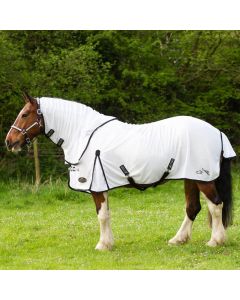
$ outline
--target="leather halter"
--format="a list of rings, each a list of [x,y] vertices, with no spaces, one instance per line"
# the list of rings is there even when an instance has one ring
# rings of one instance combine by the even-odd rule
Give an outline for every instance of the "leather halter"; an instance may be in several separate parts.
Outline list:
[[[39,102],[37,101],[38,108],[37,109],[37,121],[36,121],[28,127],[26,128],[20,128],[14,125],[13,125],[10,127],[22,133],[23,136],[25,136],[25,141],[28,146],[31,144],[31,140],[28,135],[28,131],[34,127],[37,126],[40,128],[44,127],[43,126],[41,122],[42,120],[41,121],[42,111],[41,113]]]

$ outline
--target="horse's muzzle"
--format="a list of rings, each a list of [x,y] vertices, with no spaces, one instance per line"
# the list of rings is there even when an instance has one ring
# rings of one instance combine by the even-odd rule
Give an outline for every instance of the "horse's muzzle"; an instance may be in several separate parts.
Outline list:
[[[8,151],[14,151],[15,147],[20,145],[20,141],[18,140],[13,143],[10,142],[10,140],[5,140],[5,143]]]

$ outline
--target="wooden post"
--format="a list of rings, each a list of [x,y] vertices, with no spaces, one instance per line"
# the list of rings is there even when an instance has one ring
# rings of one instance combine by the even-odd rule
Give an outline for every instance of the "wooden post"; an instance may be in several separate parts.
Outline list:
[[[35,170],[35,182],[36,186],[39,186],[41,178],[40,175],[40,163],[39,159],[38,146],[37,139],[35,139],[33,143],[34,154]]]

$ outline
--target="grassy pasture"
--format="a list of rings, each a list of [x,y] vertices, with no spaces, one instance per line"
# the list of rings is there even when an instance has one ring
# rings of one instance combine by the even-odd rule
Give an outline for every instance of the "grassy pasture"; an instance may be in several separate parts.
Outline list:
[[[202,197],[202,210],[194,223],[192,239],[188,244],[180,246],[168,246],[167,242],[177,231],[185,215],[183,181],[173,181],[155,189],[150,189],[144,192],[131,189],[118,189],[110,192],[110,204],[112,219],[112,227],[115,239],[115,246],[112,252],[99,252],[94,249],[99,237],[99,228],[94,205],[90,195],[74,192],[67,188],[67,182],[45,183],[37,191],[32,185],[15,182],[8,184],[0,183],[0,269],[4,270],[9,269],[46,269],[148,269],[240,269],[240,198],[239,175],[234,174],[235,211],[234,225],[228,229],[228,240],[225,246],[210,248],[204,245],[210,238],[211,231],[207,224],[207,206]]]

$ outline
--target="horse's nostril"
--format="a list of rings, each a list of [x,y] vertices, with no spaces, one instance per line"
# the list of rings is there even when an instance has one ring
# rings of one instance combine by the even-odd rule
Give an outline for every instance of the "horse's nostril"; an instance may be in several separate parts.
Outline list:
[[[5,143],[8,151],[10,151],[11,145],[11,144],[10,140],[5,140]]]
[[[10,145],[10,141],[8,140],[5,141],[7,147],[11,146]]]

